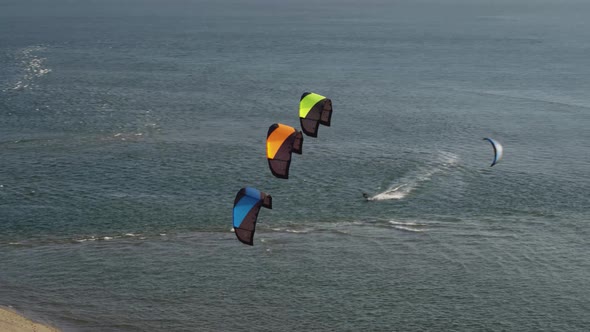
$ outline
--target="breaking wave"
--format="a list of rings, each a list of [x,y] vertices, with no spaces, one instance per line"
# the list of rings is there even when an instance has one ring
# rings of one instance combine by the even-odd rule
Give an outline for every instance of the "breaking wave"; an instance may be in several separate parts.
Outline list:
[[[78,238],[76,238],[72,241],[79,243],[90,241],[107,241],[115,239],[128,238],[136,238],[140,240],[148,239],[147,238],[147,236],[140,234],[130,233],[126,233],[124,234],[119,235],[103,236],[90,236]]]
[[[412,232],[423,232],[429,230],[423,227],[427,226],[427,224],[425,223],[413,222],[404,222],[392,220],[388,221],[388,223],[392,225],[393,228],[400,230]]]

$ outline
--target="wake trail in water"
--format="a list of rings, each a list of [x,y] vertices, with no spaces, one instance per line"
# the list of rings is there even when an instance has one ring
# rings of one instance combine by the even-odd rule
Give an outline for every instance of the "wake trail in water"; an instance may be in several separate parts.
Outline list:
[[[384,200],[401,199],[407,196],[414,188],[406,184],[401,185],[390,188],[383,192],[368,198],[368,200],[372,201],[377,200]]]
[[[400,200],[406,197],[415,190],[431,180],[433,176],[450,171],[453,168],[459,163],[459,157],[453,153],[445,152],[440,152],[437,158],[429,165],[420,167],[397,180],[384,191],[371,196],[367,197],[367,201]]]

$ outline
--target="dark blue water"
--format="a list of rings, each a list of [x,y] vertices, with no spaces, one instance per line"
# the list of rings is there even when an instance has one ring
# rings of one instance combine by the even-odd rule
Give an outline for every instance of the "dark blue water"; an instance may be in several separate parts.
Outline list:
[[[590,166],[590,35],[589,6],[582,2],[369,1],[362,4],[341,0],[315,2],[213,1],[4,1],[0,3],[0,305],[8,305],[69,331],[311,331],[586,331],[590,325],[590,262],[588,258]],[[298,127],[298,101],[303,91],[312,91],[333,99],[332,127],[321,127],[317,139],[305,137],[302,155],[294,155],[289,180],[274,179],[267,167],[264,142],[269,125],[278,122]],[[273,210],[261,210],[254,247],[242,246],[231,231],[231,208],[236,191],[247,184],[273,195]],[[481,138],[492,137],[504,145],[504,159],[491,169],[492,147]],[[366,203],[360,193],[368,192],[373,199]]]

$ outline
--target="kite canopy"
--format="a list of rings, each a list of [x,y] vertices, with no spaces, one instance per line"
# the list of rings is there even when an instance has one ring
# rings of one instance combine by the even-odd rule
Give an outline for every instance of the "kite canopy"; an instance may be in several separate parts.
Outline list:
[[[494,166],[496,163],[500,161],[503,155],[503,148],[501,144],[494,140],[490,138],[483,138],[483,140],[490,142],[494,150],[494,158],[492,163],[490,167]]]
[[[292,152],[299,154],[302,154],[302,148],[303,136],[301,132],[295,130],[295,128],[282,124],[274,124],[269,127],[267,138],[267,157],[270,169],[273,175],[279,178],[289,179],[288,178]]]
[[[305,134],[312,137],[317,137],[318,129],[319,124],[330,126],[332,111],[332,104],[331,100],[321,95],[309,92],[305,92],[301,97],[300,102],[299,115],[302,129]]]
[[[244,187],[238,192],[234,201],[233,214],[233,227],[238,240],[245,244],[253,245],[253,239],[259,211],[261,207],[272,209],[272,197],[263,192],[251,187]]]

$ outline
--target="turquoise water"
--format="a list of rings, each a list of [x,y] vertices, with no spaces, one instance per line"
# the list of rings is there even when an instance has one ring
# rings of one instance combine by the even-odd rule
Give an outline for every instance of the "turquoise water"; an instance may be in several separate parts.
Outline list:
[[[323,2],[250,2],[176,1],[166,2],[125,0],[121,2],[3,1],[0,8],[0,305],[8,305],[69,331],[311,331],[585,331],[590,324],[589,206],[590,126],[590,36],[589,5],[579,2],[522,2],[413,1],[356,3],[338,0]],[[305,137],[302,155],[294,155],[289,180],[275,179],[268,170],[264,141],[268,127],[275,121],[298,127],[298,100],[303,91],[313,91],[332,98],[334,109],[331,127],[321,127],[317,139]],[[235,193],[246,184],[273,195],[273,210],[261,210],[254,247],[243,246],[231,232],[231,209]],[[491,169],[492,147],[482,137],[492,137],[504,145],[504,159]],[[363,201],[361,192],[369,192],[373,201]]]

